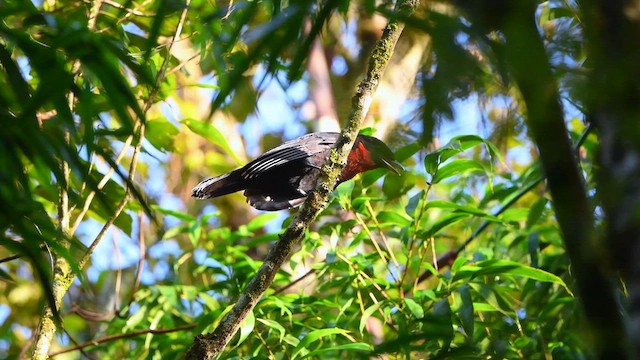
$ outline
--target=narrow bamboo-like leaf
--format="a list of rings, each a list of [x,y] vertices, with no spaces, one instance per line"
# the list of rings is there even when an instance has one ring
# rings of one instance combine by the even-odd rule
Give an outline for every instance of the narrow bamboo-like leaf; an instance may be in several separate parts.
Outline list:
[[[430,227],[423,232],[429,237],[434,236],[443,229],[458,222],[471,216],[470,214],[460,213],[452,213],[454,214],[449,214],[438,219],[438,221]]]
[[[462,326],[467,336],[467,343],[470,343],[473,337],[474,333],[474,304],[470,294],[468,285],[465,284],[458,289],[461,299],[461,304],[459,309],[458,314],[460,318]]]
[[[203,137],[208,141],[215,145],[219,146],[225,153],[232,157],[237,164],[240,165],[242,164],[242,160],[236,155],[229,145],[224,135],[212,124],[201,121],[194,119],[187,118],[180,121],[187,126],[190,130],[199,135]]]
[[[471,282],[467,285],[485,299],[486,303],[492,307],[496,311],[498,311],[505,315],[510,317],[514,316],[515,312],[514,306],[507,301],[506,301],[496,293],[495,288],[486,284],[480,284]]]
[[[538,231],[533,231],[527,238],[527,246],[530,257],[531,263],[532,268],[538,268],[539,251],[540,239],[540,235]]]
[[[376,303],[375,303],[369,307],[364,311],[360,320],[359,330],[362,333],[366,325],[366,323],[369,317],[376,311],[380,308],[383,303],[381,300],[380,302]]]
[[[255,317],[253,311],[250,311],[247,315],[247,316],[243,321],[240,327],[240,336],[236,346],[238,346],[244,342],[251,333],[253,331],[255,324]]]
[[[451,209],[457,212],[463,213],[467,213],[472,215],[484,218],[488,220],[498,222],[502,222],[499,218],[488,213],[475,207],[463,205],[461,205],[451,202],[443,200],[430,200],[425,207],[426,209],[433,208]]]
[[[145,138],[156,148],[161,151],[174,151],[174,138],[180,131],[169,121],[163,118],[157,118],[155,119],[151,119],[147,121],[147,127],[145,133]]]
[[[456,159],[439,168],[436,173],[433,177],[431,181],[432,184],[436,184],[447,178],[464,173],[483,173],[489,175],[489,173],[482,163],[476,160],[466,159]]]
[[[248,231],[253,232],[257,230],[261,229],[269,222],[277,217],[278,215],[277,213],[271,212],[272,213],[267,213],[261,214],[252,219],[246,226]]]
[[[189,214],[175,210],[159,207],[161,206],[155,205],[151,205],[152,209],[166,215],[172,216],[184,221],[192,221],[196,219],[195,217]]]
[[[312,343],[321,338],[332,335],[339,334],[347,334],[348,331],[338,328],[325,328],[327,329],[314,330],[309,333],[301,339],[299,343],[295,348],[292,353],[292,359],[296,359],[297,357],[303,349],[306,349],[306,346]]]
[[[196,247],[198,243],[202,233],[202,227],[200,222],[198,221],[192,221],[189,225],[189,230],[188,235],[191,243],[194,248]]]
[[[410,298],[404,298],[404,302],[407,307],[411,313],[415,318],[420,319],[424,317],[424,310],[421,305],[418,304],[414,299]]]
[[[428,154],[424,159],[425,168],[428,174],[435,175],[440,172],[439,166],[450,158],[463,152],[466,150],[479,144],[484,144],[491,158],[492,163],[497,160],[504,164],[504,160],[496,146],[491,142],[476,135],[461,135],[453,138],[445,145],[435,151]],[[439,177],[437,180],[441,180]],[[438,181],[434,181],[435,184]]]
[[[413,220],[406,214],[400,213],[402,212],[381,211],[377,216],[378,221],[381,223],[386,223],[398,225],[403,227],[409,225]]]
[[[466,266],[454,276],[454,279],[460,279],[459,276],[463,270],[467,270],[472,278],[489,275],[510,275],[523,277],[538,281],[553,283],[562,286],[569,294],[574,295],[562,279],[555,275],[540,269],[531,267],[511,260],[499,260],[487,260],[476,263],[475,266]]]
[[[303,359],[312,358],[310,357],[319,358],[326,358],[322,356],[314,357],[316,355],[320,355],[324,353],[335,351],[345,350],[360,351],[373,351],[373,346],[369,344],[359,342],[357,343],[353,343],[345,344],[323,348],[310,352],[303,357]]]
[[[280,341],[283,341],[284,336],[286,335],[286,331],[284,327],[277,322],[269,319],[258,318],[257,321],[261,322],[262,323],[266,326],[277,331],[279,333],[279,337]]]

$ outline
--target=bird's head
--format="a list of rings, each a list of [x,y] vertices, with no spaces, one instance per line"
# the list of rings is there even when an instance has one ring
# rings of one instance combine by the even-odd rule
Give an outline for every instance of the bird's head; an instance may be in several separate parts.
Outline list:
[[[353,148],[357,147],[362,150],[361,152],[362,156],[366,156],[378,167],[384,167],[394,172],[395,174],[400,175],[404,169],[400,163],[396,160],[394,155],[390,148],[382,141],[374,137],[363,135],[359,135]]]

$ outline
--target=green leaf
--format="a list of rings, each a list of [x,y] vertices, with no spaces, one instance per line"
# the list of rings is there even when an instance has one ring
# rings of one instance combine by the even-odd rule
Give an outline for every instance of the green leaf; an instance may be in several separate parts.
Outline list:
[[[426,325],[424,328],[424,335],[442,340],[442,348],[447,349],[449,348],[450,344],[454,337],[451,308],[448,299],[446,297],[435,303],[433,311],[427,314],[423,320]]]
[[[277,331],[279,334],[279,341],[283,341],[284,336],[286,335],[286,331],[284,327],[277,322],[269,319],[258,318],[257,320],[262,323],[266,326]]]
[[[511,317],[515,315],[515,305],[511,298],[503,296],[505,294],[499,293],[499,287],[495,286],[493,287],[489,285],[485,284],[480,284],[471,282],[467,285],[475,291],[486,300],[486,303],[490,305],[496,311],[498,311],[507,316]]]
[[[465,258],[461,256],[462,257],[459,257],[455,260],[450,269],[451,273],[455,275],[461,268],[467,264],[468,260]]]
[[[447,209],[451,209],[458,213],[464,213],[483,218],[487,220],[497,222],[502,222],[499,218],[488,213],[475,207],[463,205],[461,205],[451,202],[443,200],[430,200],[425,207],[426,209],[435,208]]]
[[[404,298],[404,303],[415,318],[420,319],[424,317],[424,310],[421,305],[418,304],[414,299],[410,298]]]
[[[238,346],[244,342],[251,333],[253,331],[255,324],[255,317],[253,311],[250,311],[247,315],[247,316],[243,321],[240,327],[240,336],[238,341],[236,345],[234,346]]]
[[[178,128],[164,118],[149,119],[146,124],[145,138],[156,148],[161,151],[174,151],[174,138],[179,132]]]
[[[491,158],[492,163],[497,160],[504,164],[504,160],[496,146],[491,142],[476,135],[461,135],[453,138],[445,145],[435,151],[428,154],[425,158],[424,163],[427,173],[436,176],[440,171],[439,166],[450,158],[463,152],[466,150],[479,144],[484,144]]]
[[[424,162],[434,162],[437,164],[443,163],[448,159],[484,141],[481,137],[474,135],[461,135],[453,138],[445,145],[433,152],[427,155]]]
[[[564,281],[560,277],[540,269],[531,267],[511,260],[487,260],[476,263],[475,266],[463,266],[461,270],[454,275],[454,280],[459,279],[462,274],[471,275],[471,279],[481,276],[494,275],[510,275],[522,277],[538,281],[552,283],[562,286],[567,292],[573,296],[573,294]]]
[[[541,220],[546,208],[548,201],[546,198],[542,197],[532,205],[530,209],[527,219],[526,223],[526,227],[529,228],[537,224]]]
[[[454,213],[441,217],[439,220],[424,231],[426,237],[435,236],[441,230],[449,226],[457,223],[462,220],[470,217],[470,214],[458,213]]]
[[[198,221],[192,221],[189,225],[189,231],[188,233],[189,239],[191,243],[194,248],[196,247],[198,243],[202,233],[202,227],[200,222]]]
[[[432,184],[436,184],[447,178],[464,173],[484,173],[490,176],[489,172],[486,169],[483,164],[476,160],[466,159],[456,159],[439,168],[436,173],[433,177],[431,181]]]
[[[347,350],[371,351],[373,351],[373,346],[369,344],[363,343],[357,342],[359,343],[353,343],[345,344],[334,346],[318,349],[308,353],[302,358],[307,358],[325,353],[334,351]],[[321,356],[315,358],[327,358]]]
[[[386,223],[399,226],[404,227],[412,223],[412,218],[406,214],[399,212],[385,211],[381,211],[377,216],[378,221],[382,224]]]
[[[518,223],[526,221],[528,217],[530,210],[529,208],[510,208],[503,212],[499,217],[503,221],[507,223]]]
[[[248,231],[253,232],[262,229],[266,224],[274,219],[278,216],[278,214],[273,212],[269,212],[271,213],[264,213],[257,216],[252,219],[246,226]]]
[[[190,214],[171,209],[163,208],[157,205],[151,205],[152,209],[161,213],[165,215],[167,215],[175,217],[180,220],[190,222],[190,221],[194,221],[196,218]]]
[[[234,152],[229,145],[224,135],[212,124],[194,119],[187,118],[180,121],[185,124],[190,130],[206,139],[206,140],[219,147],[227,154],[233,158],[237,165],[241,165],[243,162]]]
[[[531,266],[535,268],[539,267],[538,266],[539,252],[540,239],[540,235],[538,231],[533,231],[535,232],[530,233],[527,240],[527,246],[531,261]]]
[[[312,343],[321,338],[332,335],[339,334],[347,334],[348,331],[338,328],[329,328],[325,329],[316,330],[312,331],[303,337],[292,353],[292,359],[296,359],[298,355],[304,350],[306,350],[306,346]]]
[[[474,334],[474,304],[470,294],[469,288],[466,284],[458,289],[461,299],[461,304],[458,311],[462,326],[466,334],[467,338],[467,343],[470,344]]]
[[[360,324],[359,329],[361,334],[362,333],[366,325],[366,323],[369,317],[371,317],[373,313],[379,309],[383,303],[384,302],[380,301],[376,303],[375,303],[369,307],[364,311],[360,320]]]

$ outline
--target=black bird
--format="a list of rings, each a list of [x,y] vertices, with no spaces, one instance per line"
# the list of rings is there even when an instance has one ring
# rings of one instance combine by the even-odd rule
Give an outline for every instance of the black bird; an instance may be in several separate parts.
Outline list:
[[[332,147],[340,134],[329,132],[318,132],[309,134],[284,143],[266,152],[244,166],[229,173],[204,180],[192,189],[192,196],[201,199],[213,198],[243,190],[249,204],[259,210],[273,211],[296,207],[304,201],[308,193],[314,189],[322,167],[331,152]],[[388,168],[398,175],[403,167],[396,161],[390,148],[377,138],[364,135],[358,135],[344,167],[338,178],[338,184],[352,178],[359,173],[382,167]]]

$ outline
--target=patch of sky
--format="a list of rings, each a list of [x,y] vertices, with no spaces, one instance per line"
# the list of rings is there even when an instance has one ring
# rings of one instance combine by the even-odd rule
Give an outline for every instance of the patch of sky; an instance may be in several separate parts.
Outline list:
[[[452,122],[444,122],[443,127],[440,133],[441,141],[444,144],[450,141],[452,137],[465,134],[472,134],[482,136],[486,136],[481,125],[482,118],[482,114],[478,106],[478,96],[474,94],[465,99],[453,100],[452,107],[454,110],[454,118]]]
[[[9,306],[5,304],[0,304],[0,324],[4,324],[11,312],[11,310]]]
[[[186,299],[180,299],[181,303],[186,310],[187,308],[187,315],[193,317],[197,317],[201,315],[203,313],[204,309],[203,305],[199,302]]]
[[[69,346],[70,344],[70,339],[67,333],[58,333],[57,336],[57,340],[60,346]]]
[[[356,57],[361,50],[361,45],[357,35],[356,34],[357,28],[358,28],[356,20],[350,20],[341,24],[342,42],[344,48],[351,51],[350,56]]]
[[[12,332],[20,334],[19,336],[25,339],[29,339],[31,338],[33,334],[33,330],[30,328],[17,324],[13,323],[10,327]]]
[[[148,255],[153,258],[158,258],[156,259],[164,258],[169,256],[178,257],[182,255],[182,250],[176,241],[171,239],[167,239],[169,240],[164,240],[160,243],[149,248],[148,251]]]
[[[172,270],[171,269],[168,263],[164,261],[160,261],[155,264],[151,270],[152,273],[156,280],[160,280],[167,279],[169,278]]]
[[[91,257],[91,265],[87,270],[87,276],[90,281],[95,282],[102,271],[129,267],[136,263],[140,257],[138,244],[116,227],[111,227],[106,233],[96,248]],[[88,219],[79,226],[77,234],[79,239],[87,246],[94,240],[103,225],[92,219]],[[132,233],[137,234],[137,221],[133,220]],[[118,247],[117,251],[114,244],[115,242]]]
[[[169,97],[164,101],[160,104],[160,110],[162,115],[170,122],[175,126],[179,126],[179,121],[184,118],[180,111],[180,107],[173,98]],[[210,90],[208,89],[200,89],[203,90]],[[211,98],[211,94],[208,98]]]
[[[210,257],[207,251],[203,249],[196,249],[193,254],[194,260],[197,264],[205,266],[211,268],[218,269],[225,274],[215,274],[214,277],[216,281],[223,281],[231,278],[231,272],[229,267]]]
[[[26,81],[30,81],[32,80],[31,71],[31,67],[28,58],[22,56],[18,56],[20,57],[17,57],[17,63],[20,71],[23,77]]]
[[[248,155],[253,159],[264,151],[260,145],[260,140],[265,133],[282,133],[286,141],[302,135],[306,132],[306,128],[300,121],[294,109],[308,97],[307,84],[303,81],[288,83],[284,74],[279,74],[277,79],[267,74],[264,66],[259,66],[254,78],[254,85],[262,87],[258,90],[261,95],[258,99],[256,113],[249,116],[245,122],[241,125],[240,130],[245,140]]]
[[[11,344],[6,340],[0,340],[0,358],[8,358],[8,352]]]
[[[331,72],[337,75],[338,76],[344,76],[347,72],[348,68],[347,63],[344,57],[338,55],[333,58],[331,64]]]
[[[140,36],[146,36],[145,32],[138,26],[134,23],[132,22],[129,22],[122,24],[122,27],[126,32]]]

